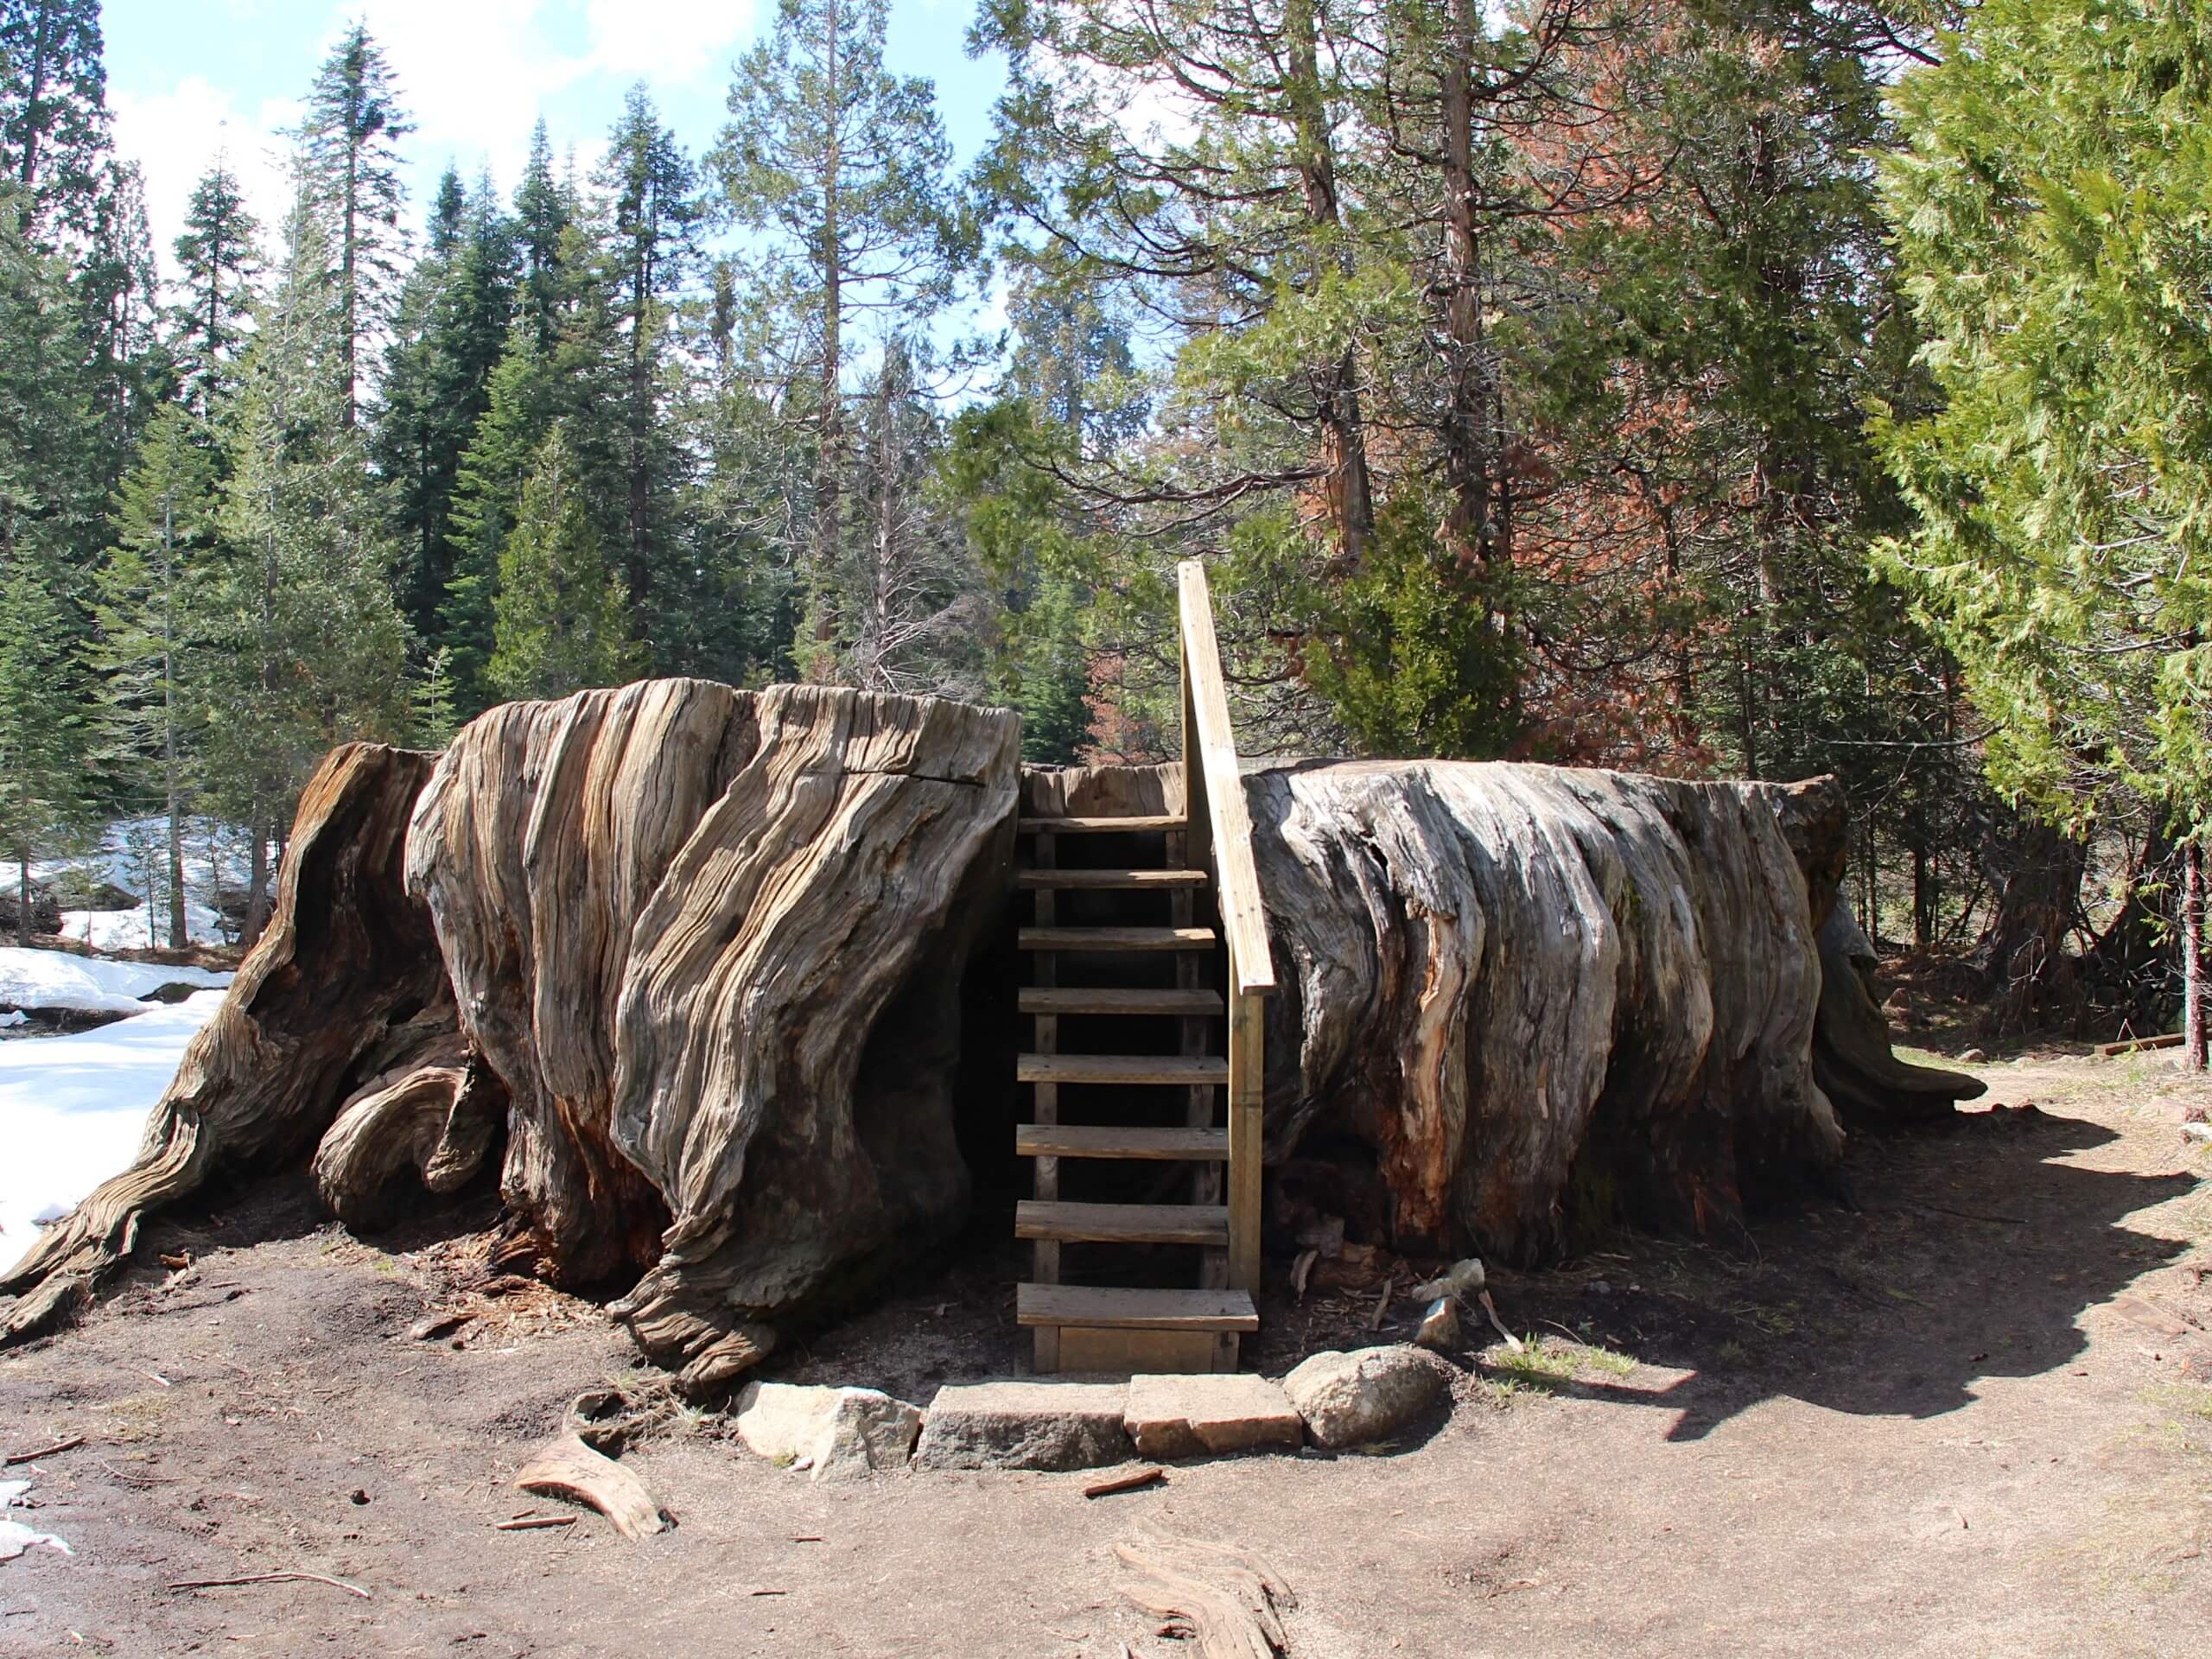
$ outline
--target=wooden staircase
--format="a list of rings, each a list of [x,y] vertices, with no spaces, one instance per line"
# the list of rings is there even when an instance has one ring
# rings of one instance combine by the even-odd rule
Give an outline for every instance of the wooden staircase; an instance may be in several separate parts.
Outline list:
[[[1018,938],[1031,969],[1018,1008],[1034,1023],[1032,1049],[1020,1057],[1018,1080],[1033,1090],[1033,1119],[1016,1128],[1016,1154],[1033,1160],[1034,1197],[1018,1205],[1015,1234],[1033,1244],[1033,1281],[1019,1287],[1018,1319],[1033,1331],[1037,1372],[1233,1371],[1241,1336],[1259,1327],[1250,1294],[1258,1278],[1261,999],[1273,986],[1203,567],[1181,568],[1186,813],[1022,818],[1020,887],[1033,894],[1034,920]],[[1112,1199],[1063,1198],[1063,1163],[1126,1166],[1089,1185],[1113,1190]],[[1157,1283],[1173,1262],[1159,1247],[1197,1252],[1185,1284]]]

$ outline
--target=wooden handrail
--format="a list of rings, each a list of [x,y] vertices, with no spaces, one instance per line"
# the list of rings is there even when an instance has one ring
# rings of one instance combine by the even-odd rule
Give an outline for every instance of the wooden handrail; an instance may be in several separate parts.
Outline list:
[[[1203,563],[1192,559],[1179,565],[1181,656],[1184,685],[1184,744],[1186,810],[1194,830],[1203,820],[1209,827],[1217,899],[1230,963],[1232,989],[1242,995],[1267,995],[1275,989],[1266,923],[1252,851],[1251,829],[1230,723],[1207,579]]]
[[[1186,560],[1178,567],[1185,816],[1190,835],[1205,834],[1228,968],[1227,1103],[1229,1151],[1226,1193],[1230,1227],[1227,1277],[1230,1289],[1257,1290],[1261,1275],[1265,997],[1274,989],[1270,949],[1252,847],[1252,832],[1230,718],[1207,579],[1202,563]]]

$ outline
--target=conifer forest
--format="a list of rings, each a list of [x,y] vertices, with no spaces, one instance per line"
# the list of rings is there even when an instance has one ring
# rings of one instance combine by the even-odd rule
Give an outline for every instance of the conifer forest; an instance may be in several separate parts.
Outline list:
[[[240,825],[251,850],[248,934],[260,925],[302,786],[333,744],[368,738],[434,749],[490,705],[663,675],[933,694],[1017,708],[1028,761],[1167,759],[1178,715],[1174,566],[1210,565],[1240,741],[1249,753],[1532,760],[1700,778],[1842,779],[1853,809],[1847,903],[1884,950],[1923,952],[2014,1029],[2164,1028],[2195,984],[2212,688],[2212,10],[2176,0],[981,0],[967,42],[1006,68],[985,145],[957,157],[941,111],[964,89],[906,75],[886,52],[887,0],[783,0],[732,64],[720,126],[677,131],[640,83],[581,149],[537,133],[518,177],[448,171],[427,200],[408,192],[409,90],[365,23],[300,70],[287,207],[265,223],[227,163],[208,169],[162,259],[107,103],[99,0],[0,0],[0,855],[25,866],[136,814]]]

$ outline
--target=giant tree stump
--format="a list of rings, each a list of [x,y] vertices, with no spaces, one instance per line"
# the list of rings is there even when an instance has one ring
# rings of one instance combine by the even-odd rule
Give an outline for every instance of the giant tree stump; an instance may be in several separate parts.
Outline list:
[[[614,1307],[642,1345],[702,1389],[747,1368],[773,1344],[773,1322],[868,1275],[896,1252],[955,1230],[964,1217],[969,1181],[955,1141],[952,1094],[963,969],[977,933],[1010,881],[1020,722],[1009,711],[814,686],[779,686],[755,694],[684,679],[494,709],[461,732],[425,790],[409,836],[409,887],[429,904],[468,1038],[512,1095],[503,1193],[513,1230],[507,1256],[558,1282],[583,1285],[643,1277]]]
[[[46,1236],[2,1287],[0,1341],[41,1331],[130,1249],[140,1215],[218,1173],[240,1177],[309,1161],[325,1201],[353,1225],[375,1226],[420,1191],[453,1192],[503,1147],[501,1259],[558,1283],[618,1292],[611,1309],[644,1349],[704,1390],[755,1364],[791,1321],[820,1317],[963,1221],[969,1190],[955,1122],[964,984],[987,933],[1008,918],[1017,793],[1043,812],[1117,815],[1180,809],[1173,767],[1020,772],[1013,713],[812,685],[742,690],[675,679],[497,709],[468,725],[442,759],[361,745],[334,752],[304,795],[273,922],[154,1112],[139,1159]],[[1747,1196],[1834,1179],[1847,1125],[1943,1111],[1978,1084],[1896,1060],[1834,898],[1849,837],[1836,786],[1695,784],[1538,766],[1427,762],[1280,766],[1245,779],[1281,990],[1268,1009],[1266,1155],[1281,1173],[1317,1148],[1357,1147],[1378,1200],[1371,1228],[1401,1246],[1538,1261],[1567,1247],[1573,1217],[1599,1207],[1703,1230],[1738,1223]]]

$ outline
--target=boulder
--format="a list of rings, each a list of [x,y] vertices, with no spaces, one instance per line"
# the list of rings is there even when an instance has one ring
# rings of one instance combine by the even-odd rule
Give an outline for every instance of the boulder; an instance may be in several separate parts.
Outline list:
[[[1180,1459],[1277,1447],[1296,1450],[1302,1441],[1303,1421],[1280,1385],[1255,1375],[1232,1373],[1135,1376],[1128,1385],[1124,1423],[1138,1455],[1154,1459]]]
[[[815,1480],[855,1478],[877,1470],[904,1468],[911,1456],[924,1419],[918,1408],[876,1389],[754,1382],[741,1394],[735,1421],[741,1440],[755,1454],[777,1463],[808,1468]]]
[[[1445,1373],[1433,1360],[1416,1348],[1402,1344],[1347,1352],[1331,1351],[1312,1356],[1284,1378],[1282,1389],[1315,1444],[1325,1448],[1342,1450],[1391,1436],[1428,1408],[1445,1387]]]
[[[1427,1305],[1414,1340],[1418,1345],[1438,1351],[1446,1351],[1458,1347],[1463,1336],[1455,1300],[1440,1295]]]
[[[1128,1459],[1132,1448],[1124,1425],[1129,1390],[1126,1384],[1039,1380],[945,1386],[929,1406],[914,1461],[925,1470],[982,1469],[1072,1470],[1111,1465]]]

